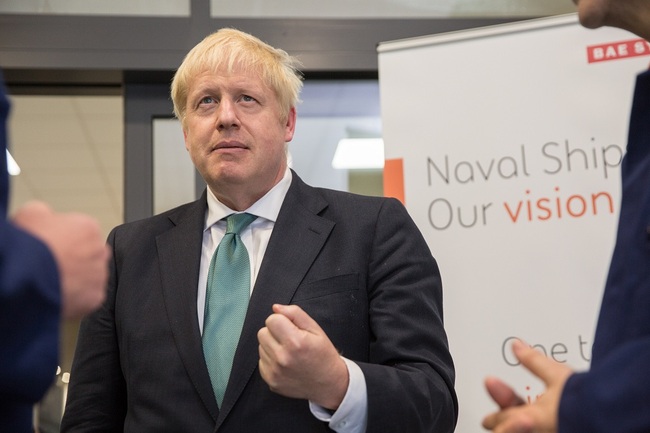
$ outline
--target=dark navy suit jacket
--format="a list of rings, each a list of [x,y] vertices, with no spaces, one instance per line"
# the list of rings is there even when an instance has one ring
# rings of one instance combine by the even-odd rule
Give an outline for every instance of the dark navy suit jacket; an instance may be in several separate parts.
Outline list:
[[[6,160],[7,132],[6,127],[9,105],[0,74],[0,432],[23,433],[32,432],[32,407],[43,395],[54,380],[58,357],[59,317],[60,304],[59,277],[54,258],[43,243],[13,226],[6,218],[8,202],[8,180]]]
[[[279,214],[254,286],[222,408],[216,405],[203,355],[197,313],[197,290],[206,197],[157,216],[118,227],[108,236],[113,256],[107,301],[101,309],[84,319],[80,332],[63,423],[63,432],[257,432],[326,432],[330,429],[311,414],[306,400],[286,398],[272,392],[259,374],[257,331],[263,327],[274,303],[298,304],[319,323],[342,355],[358,363],[365,376],[368,393],[368,432],[453,432],[457,414],[453,366],[443,325],[441,282],[436,262],[417,227],[398,200],[363,196],[309,187],[293,172],[293,180]]]
[[[593,346],[591,369],[587,372],[573,375],[565,386],[560,405],[559,424],[559,433],[588,432],[626,433],[650,431],[650,71],[638,75],[630,123],[627,151],[622,166],[622,202],[616,244],[610,267]]]

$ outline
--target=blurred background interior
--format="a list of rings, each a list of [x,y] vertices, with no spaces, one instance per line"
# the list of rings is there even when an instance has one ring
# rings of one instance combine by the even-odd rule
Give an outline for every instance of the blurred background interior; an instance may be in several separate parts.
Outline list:
[[[120,223],[146,217],[193,199],[205,188],[187,156],[178,122],[173,119],[168,84],[186,52],[203,37],[221,27],[234,27],[247,31],[301,59],[305,80],[295,137],[289,148],[292,166],[308,184],[373,195],[382,195],[382,152],[380,140],[374,157],[365,151],[359,161],[338,154],[336,164],[332,164],[340,139],[381,139],[381,118],[376,47],[380,42],[428,35],[519,20],[575,12],[572,0],[331,0],[96,0],[1,0],[0,5],[0,63],[12,102],[9,130],[9,148],[21,171],[12,178],[10,210],[31,199],[47,200],[57,211],[82,211],[98,218],[105,233]],[[76,321],[63,323],[60,370],[36,414],[40,432],[58,432],[78,327]],[[406,100],[418,95],[403,95]]]

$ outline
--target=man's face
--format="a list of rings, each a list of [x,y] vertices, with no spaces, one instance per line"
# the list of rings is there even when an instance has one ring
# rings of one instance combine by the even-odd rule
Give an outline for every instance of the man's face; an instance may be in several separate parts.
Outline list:
[[[248,206],[268,192],[282,177],[286,168],[285,143],[290,141],[294,134],[296,114],[293,107],[285,121],[280,120],[281,112],[275,92],[264,84],[254,72],[245,73],[236,69],[230,74],[224,71],[206,72],[196,77],[189,87],[184,126],[184,134],[186,147],[194,164],[219,200],[236,210],[244,204]]]

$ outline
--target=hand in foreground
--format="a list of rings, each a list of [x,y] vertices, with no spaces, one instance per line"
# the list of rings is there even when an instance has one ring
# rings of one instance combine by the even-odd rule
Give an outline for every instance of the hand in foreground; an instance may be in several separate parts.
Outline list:
[[[486,389],[492,398],[498,405],[500,410],[485,417],[482,424],[485,429],[494,431],[496,433],[555,433],[557,429],[558,408],[562,392],[567,379],[572,374],[572,370],[563,364],[558,363],[548,358],[542,353],[517,340],[512,345],[513,352],[522,365],[545,383],[547,389],[534,403],[527,404],[507,385],[498,379],[494,378],[487,378],[485,382]]]
[[[273,391],[287,397],[306,399],[327,409],[336,410],[346,393],[349,381],[347,366],[323,330],[306,312],[296,305],[283,305],[275,304],[271,315],[266,319],[266,326],[258,332],[260,361],[259,366],[262,377]]]
[[[43,241],[49,248],[56,260],[61,280],[62,300],[62,313],[65,318],[79,318],[95,309],[104,301],[110,252],[101,233],[99,224],[89,216],[77,213],[56,213],[48,206],[41,202],[30,202],[21,207],[13,216],[12,221],[17,226]]]

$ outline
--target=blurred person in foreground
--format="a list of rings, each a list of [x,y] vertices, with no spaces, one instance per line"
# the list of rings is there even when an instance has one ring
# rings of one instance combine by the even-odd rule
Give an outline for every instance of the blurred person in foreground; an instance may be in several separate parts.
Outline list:
[[[561,433],[612,432],[650,432],[650,70],[638,74],[630,121],[627,150],[622,166],[622,202],[616,244],[609,271],[594,341],[591,365],[587,372],[574,373],[567,365],[556,363],[520,341],[513,345],[513,351],[524,366],[545,383],[546,389],[543,395],[532,404],[527,404],[507,385],[497,378],[487,378],[485,384],[489,394],[501,409],[483,419],[483,427],[496,433],[515,432]],[[587,28],[612,26],[628,30],[645,39],[650,39],[650,0],[578,0],[580,22]]]
[[[9,184],[6,156],[7,142],[7,120],[9,113],[9,102],[0,74],[0,383],[0,432],[17,433],[33,432],[33,407],[43,396],[54,380],[58,363],[59,327],[61,318],[77,319],[98,307],[105,298],[109,253],[98,223],[87,215],[55,213],[43,202],[30,202],[19,208],[11,218],[7,219]]]
[[[441,282],[437,265],[425,241],[401,203],[394,199],[369,197],[307,186],[287,164],[287,143],[292,140],[296,124],[296,108],[302,81],[294,58],[248,34],[232,29],[222,29],[207,37],[189,52],[173,78],[171,91],[175,112],[182,126],[187,152],[208,186],[200,199],[150,218],[118,227],[108,236],[113,253],[107,300],[102,308],[82,322],[62,426],[63,432],[327,432],[453,432],[457,416],[454,371],[443,323]],[[243,273],[250,277],[244,288],[244,315],[225,337],[212,331],[229,316],[235,316],[233,307],[215,317],[212,307],[219,291],[212,283],[235,266],[219,264],[220,242],[234,238],[233,251],[245,245],[247,261]],[[223,303],[235,302],[234,276],[222,288]],[[227,353],[227,341],[235,340],[231,361],[215,368],[214,361]]]

